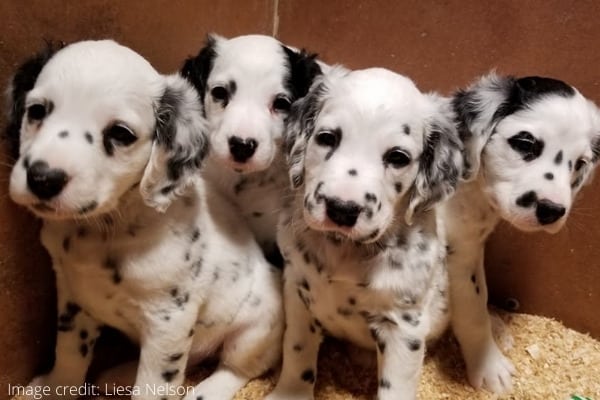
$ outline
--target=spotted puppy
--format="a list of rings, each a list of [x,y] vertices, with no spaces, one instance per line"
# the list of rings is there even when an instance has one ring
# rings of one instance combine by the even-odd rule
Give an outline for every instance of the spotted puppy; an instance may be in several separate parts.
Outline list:
[[[277,240],[287,263],[284,272],[284,298],[287,328],[284,336],[283,365],[278,384],[268,399],[307,399],[313,397],[318,347],[325,334],[348,340],[367,349],[377,349],[379,384],[378,399],[414,399],[425,350],[425,340],[441,333],[447,322],[445,247],[443,227],[438,224],[434,205],[452,193],[460,175],[460,147],[448,103],[434,95],[422,95],[409,79],[384,69],[367,69],[351,72],[336,70],[318,80],[311,92],[294,107],[290,116],[287,142],[294,202],[282,212]]]
[[[453,315],[452,324],[466,361],[469,380],[473,386],[486,388],[499,393],[510,391],[513,366],[502,354],[493,340],[487,310],[487,293],[484,269],[484,242],[500,219],[504,219],[520,230],[557,232],[564,224],[575,197],[600,156],[600,115],[597,107],[585,98],[574,88],[558,80],[539,77],[514,78],[489,75],[454,96],[453,105],[458,117],[459,132],[464,143],[466,168],[464,174],[468,182],[460,186],[456,194],[445,206],[445,221],[448,227],[450,284]]]
[[[116,327],[142,346],[133,397],[143,399],[179,399],[186,365],[222,347],[220,365],[212,375],[195,387],[189,398],[228,399],[251,378],[263,373],[278,360],[283,321],[277,272],[272,270],[250,233],[238,219],[232,206],[195,176],[206,153],[205,124],[195,90],[180,76],[161,76],[138,54],[111,41],[89,41],[76,43],[26,62],[15,75],[12,90],[12,136],[20,136],[20,155],[10,177],[10,196],[44,220],[40,239],[51,256],[56,276],[59,309],[55,365],[49,374],[35,378],[30,386],[82,385],[101,325]]]
[[[275,247],[275,233],[283,192],[287,185],[285,161],[279,150],[285,119],[293,102],[305,95],[315,76],[321,73],[314,55],[287,47],[272,37],[260,35],[249,35],[228,39],[215,35],[210,35],[206,45],[197,56],[187,59],[181,73],[195,85],[204,103],[206,117],[208,121],[211,152],[204,171],[206,178],[217,185],[223,193],[239,207],[260,244],[273,262],[279,264]]]

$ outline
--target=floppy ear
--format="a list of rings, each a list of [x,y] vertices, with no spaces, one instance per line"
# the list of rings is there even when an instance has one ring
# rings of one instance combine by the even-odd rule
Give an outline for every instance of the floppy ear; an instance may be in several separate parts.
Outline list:
[[[412,188],[408,207],[405,217],[406,222],[410,225],[414,214],[429,209],[436,203],[444,200],[454,193],[462,171],[463,162],[462,157],[462,146],[454,122],[453,114],[448,99],[444,99],[434,95],[428,95],[434,104],[434,114],[426,123],[423,141],[423,151],[419,160],[418,172]]]
[[[588,100],[587,102],[589,110],[591,114],[594,132],[591,141],[591,146],[592,154],[591,163],[587,163],[579,167],[576,162],[574,166],[573,176],[571,180],[571,185],[572,193],[575,194],[584,184],[588,184],[593,180],[595,169],[599,163],[600,159],[600,110],[592,101]]]
[[[19,156],[20,136],[20,131],[22,123],[22,119],[25,113],[25,101],[27,93],[32,90],[42,69],[49,60],[58,50],[64,46],[62,43],[55,45],[50,42],[46,42],[46,48],[20,65],[12,79],[7,90],[7,103],[9,107],[8,118],[8,123],[5,134],[9,142],[11,155],[15,158]]]
[[[452,107],[456,115],[456,122],[459,135],[464,147],[464,166],[462,178],[468,181],[474,179],[479,171],[481,154],[493,131],[495,123],[500,117],[499,111],[509,97],[510,90],[514,85],[515,79],[511,76],[499,77],[492,73],[482,78],[465,90],[460,90],[452,97]]]
[[[310,137],[312,136],[315,126],[315,121],[322,107],[325,94],[327,90],[325,84],[321,79],[317,79],[314,86],[305,97],[293,103],[289,114],[286,120],[286,125],[284,135],[284,150],[287,155],[291,185],[293,189],[299,188],[304,182],[304,162],[306,146]]]
[[[201,102],[203,103],[206,90],[207,79],[212,69],[215,58],[217,54],[217,45],[220,40],[225,40],[221,37],[214,34],[208,34],[205,45],[195,57],[190,57],[185,61],[180,74],[189,81],[195,87],[199,94]]]
[[[178,75],[166,76],[164,91],[157,103],[156,110],[156,116],[155,135],[150,157],[142,178],[140,186],[140,191],[145,202],[163,213],[176,196],[182,194],[187,185],[191,183],[198,174],[201,164],[208,151],[206,132],[206,122],[202,114],[202,108],[196,92],[187,81]]]
[[[306,52],[304,49],[299,51],[291,49],[282,45],[283,50],[287,58],[289,70],[285,80],[285,85],[291,94],[293,100],[304,97],[314,81],[316,77],[322,73],[321,69],[316,60],[317,54]]]

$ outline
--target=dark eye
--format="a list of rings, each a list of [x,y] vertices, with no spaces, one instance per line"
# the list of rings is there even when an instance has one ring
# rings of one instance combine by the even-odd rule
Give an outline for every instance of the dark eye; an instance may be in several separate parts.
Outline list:
[[[135,142],[137,138],[130,129],[126,126],[122,124],[118,123],[108,127],[104,132],[105,136],[118,144],[124,146],[128,146]]]
[[[226,103],[228,101],[229,97],[229,93],[227,89],[223,86],[216,86],[211,89],[211,95],[215,102],[222,102]]]
[[[281,96],[276,97],[272,105],[273,110],[280,112],[288,112],[291,106],[291,103],[289,99],[285,97],[280,95]]]
[[[580,170],[588,164],[588,160],[583,158],[580,158],[576,161],[575,166],[575,171],[579,171]]]
[[[411,163],[411,158],[409,154],[405,151],[398,147],[395,147],[390,149],[385,153],[383,157],[383,161],[386,166],[390,165],[394,168],[401,168],[406,166]]]
[[[318,133],[315,139],[317,144],[321,146],[328,147],[337,147],[341,138],[341,131],[337,130],[332,131],[326,130]]]
[[[522,155],[525,161],[529,161],[533,160],[541,155],[544,145],[542,141],[538,140],[530,133],[526,131],[521,131],[507,140],[511,148]]]
[[[45,118],[47,114],[47,110],[45,104],[41,104],[37,103],[39,104],[33,104],[28,107],[27,112],[27,116],[28,120],[33,121],[40,121]]]

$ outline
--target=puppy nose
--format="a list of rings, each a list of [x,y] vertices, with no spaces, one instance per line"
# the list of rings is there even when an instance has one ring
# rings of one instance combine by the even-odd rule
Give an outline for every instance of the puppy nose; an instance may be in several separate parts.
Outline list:
[[[254,153],[258,145],[257,141],[253,139],[243,139],[236,136],[233,136],[228,139],[229,148],[232,155],[235,161],[242,163],[247,161]]]
[[[340,226],[344,226],[351,227],[355,225],[359,215],[362,211],[362,207],[352,201],[343,201],[336,198],[331,199],[326,199],[326,213],[330,220]]]
[[[538,201],[536,209],[536,216],[538,220],[541,225],[545,225],[550,224],[556,221],[565,215],[566,209],[562,205],[558,204],[546,199]]]
[[[47,200],[59,194],[62,190],[68,181],[68,175],[61,169],[51,169],[45,161],[37,161],[28,166],[27,172],[27,183],[31,192],[39,198],[43,200]]]

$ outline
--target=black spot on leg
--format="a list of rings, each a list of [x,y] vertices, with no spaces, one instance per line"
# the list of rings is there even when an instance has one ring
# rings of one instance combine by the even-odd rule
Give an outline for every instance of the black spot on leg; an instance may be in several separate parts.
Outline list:
[[[348,174],[351,176],[357,176],[357,170],[355,169],[350,169],[349,171],[348,169]]]
[[[62,245],[64,251],[68,253],[70,249],[70,237],[68,236],[64,238]]]
[[[174,378],[179,372],[179,369],[175,369],[171,370],[167,370],[163,371],[162,375],[163,379],[167,382],[171,382]]]
[[[407,341],[407,345],[410,351],[416,351],[420,349],[422,344],[422,343],[420,340],[416,339],[408,339]]]
[[[87,355],[89,350],[88,345],[84,343],[85,344],[81,344],[79,348],[79,353],[80,351],[81,356],[85,358]]]
[[[554,163],[557,165],[560,165],[562,163],[563,157],[563,153],[561,149],[556,155],[554,159]]]
[[[307,369],[302,372],[301,377],[302,381],[304,381],[312,384],[313,383],[315,382],[315,377],[314,370],[312,369]]]
[[[554,178],[554,174],[549,172],[544,174],[544,178],[548,180],[553,180]]]
[[[391,387],[391,383],[385,378],[381,378],[379,382],[379,387],[383,389],[390,389]]]

